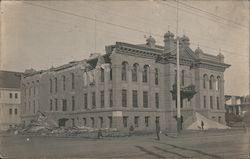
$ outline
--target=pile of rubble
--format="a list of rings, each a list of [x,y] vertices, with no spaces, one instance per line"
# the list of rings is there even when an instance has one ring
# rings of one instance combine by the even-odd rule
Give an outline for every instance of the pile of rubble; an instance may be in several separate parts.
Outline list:
[[[100,129],[83,126],[77,126],[69,128],[62,127],[58,127],[57,123],[52,119],[51,119],[41,112],[38,112],[38,116],[37,119],[32,121],[27,127],[23,128],[18,128],[14,131],[17,136],[17,134],[26,135],[33,135],[52,136],[76,136],[95,137],[98,133],[99,132],[100,134],[100,131],[107,136],[117,136],[114,134],[117,134],[117,129],[115,128],[102,128]]]

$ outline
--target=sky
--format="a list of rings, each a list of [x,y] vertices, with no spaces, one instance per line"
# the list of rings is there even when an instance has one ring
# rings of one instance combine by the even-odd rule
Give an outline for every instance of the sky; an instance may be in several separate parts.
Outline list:
[[[115,44],[116,41],[138,44],[145,43],[145,37],[151,35],[155,38],[158,45],[163,45],[163,35],[169,30],[176,35],[177,17],[176,1],[72,1],[1,1],[1,35],[0,70],[21,71],[31,68],[38,70],[59,66],[74,60],[81,60],[89,57],[90,53],[98,52],[104,54],[105,46]],[[225,88],[225,94],[234,95],[249,95],[249,1],[180,1],[179,5],[178,36],[185,35],[190,38],[191,48],[195,50],[198,46],[205,52],[216,56],[220,51],[225,57],[225,63],[232,65],[224,72]]]

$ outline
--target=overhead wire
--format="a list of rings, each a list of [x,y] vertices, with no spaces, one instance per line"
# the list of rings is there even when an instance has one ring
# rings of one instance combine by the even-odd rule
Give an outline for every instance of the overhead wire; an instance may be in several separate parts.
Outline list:
[[[145,34],[146,32],[146,34],[149,32],[141,30],[127,26],[122,25],[109,22],[99,19],[97,19],[90,17],[81,15],[74,13],[53,8],[42,5],[32,3],[28,2],[23,2],[26,4],[27,4],[38,7],[44,8],[50,10],[54,10],[52,11],[58,12],[69,15],[74,16],[81,18],[88,19],[86,20],[94,21],[105,24],[110,25],[121,28],[128,30],[129,30]],[[244,55],[238,54],[236,54],[227,50],[221,49],[222,52],[227,52],[225,53],[231,54],[237,56],[242,56],[249,57]],[[206,48],[218,51],[218,49],[211,47],[210,47],[203,45],[199,45],[202,46],[205,48]],[[162,37],[162,35],[153,33],[150,34],[157,36],[158,37]],[[196,43],[195,45],[197,45]]]

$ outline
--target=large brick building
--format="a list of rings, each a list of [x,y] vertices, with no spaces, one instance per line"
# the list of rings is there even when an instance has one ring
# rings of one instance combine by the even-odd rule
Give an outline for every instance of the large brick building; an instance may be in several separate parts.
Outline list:
[[[94,54],[88,59],[80,61],[74,61],[56,68],[28,73],[22,79],[22,120],[27,124],[33,119],[38,111],[44,112],[58,123],[58,126],[66,126],[83,125],[100,128],[112,127],[121,130],[128,130],[131,125],[137,130],[155,130],[155,120],[160,120],[161,129],[165,129],[172,130],[176,129],[176,103],[175,99],[176,93],[176,40],[174,36],[171,32],[167,32],[164,36],[164,40],[165,46],[156,45],[156,41],[151,36],[147,39],[146,44],[137,45],[119,42],[114,45],[107,46],[105,55],[98,55]],[[189,117],[198,112],[209,118],[216,120],[221,123],[225,123],[224,90],[224,78],[223,73],[230,65],[224,63],[224,56],[220,53],[216,56],[210,55],[205,53],[198,47],[194,52],[189,46],[189,38],[185,36],[180,38],[181,90],[182,97],[181,104],[182,119],[184,128],[191,123]]]

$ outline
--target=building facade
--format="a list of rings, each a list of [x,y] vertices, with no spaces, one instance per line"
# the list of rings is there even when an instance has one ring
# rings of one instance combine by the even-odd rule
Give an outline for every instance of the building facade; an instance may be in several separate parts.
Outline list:
[[[45,112],[47,116],[54,119],[58,124],[58,126],[74,126],[81,125],[98,128],[116,128],[122,131],[127,131],[131,125],[137,130],[150,131],[155,130],[155,124],[156,120],[160,121],[161,129],[176,130],[176,39],[173,33],[167,32],[164,36],[164,46],[156,45],[155,39],[151,36],[147,39],[146,44],[136,45],[126,43],[118,42],[115,45],[107,46],[105,55],[100,55],[92,54],[89,59],[71,62],[62,66],[41,71],[35,71],[25,74],[22,79],[22,119],[26,125],[36,116],[37,111]],[[194,51],[189,47],[189,38],[185,36],[180,38],[181,99],[182,124],[184,128],[193,122],[187,119],[196,112],[198,112],[209,118],[213,119],[221,123],[225,123],[224,90],[224,78],[223,73],[230,65],[224,63],[224,56],[220,53],[216,56],[210,55],[205,53],[199,48]]]
[[[0,130],[6,130],[8,129],[19,125],[21,121],[20,117],[21,97],[21,91],[20,87],[21,79],[21,73],[17,72],[4,71],[0,71]]]
[[[226,122],[242,121],[242,120],[247,113],[249,113],[250,107],[250,96],[239,96],[225,95],[225,102],[226,118]]]

